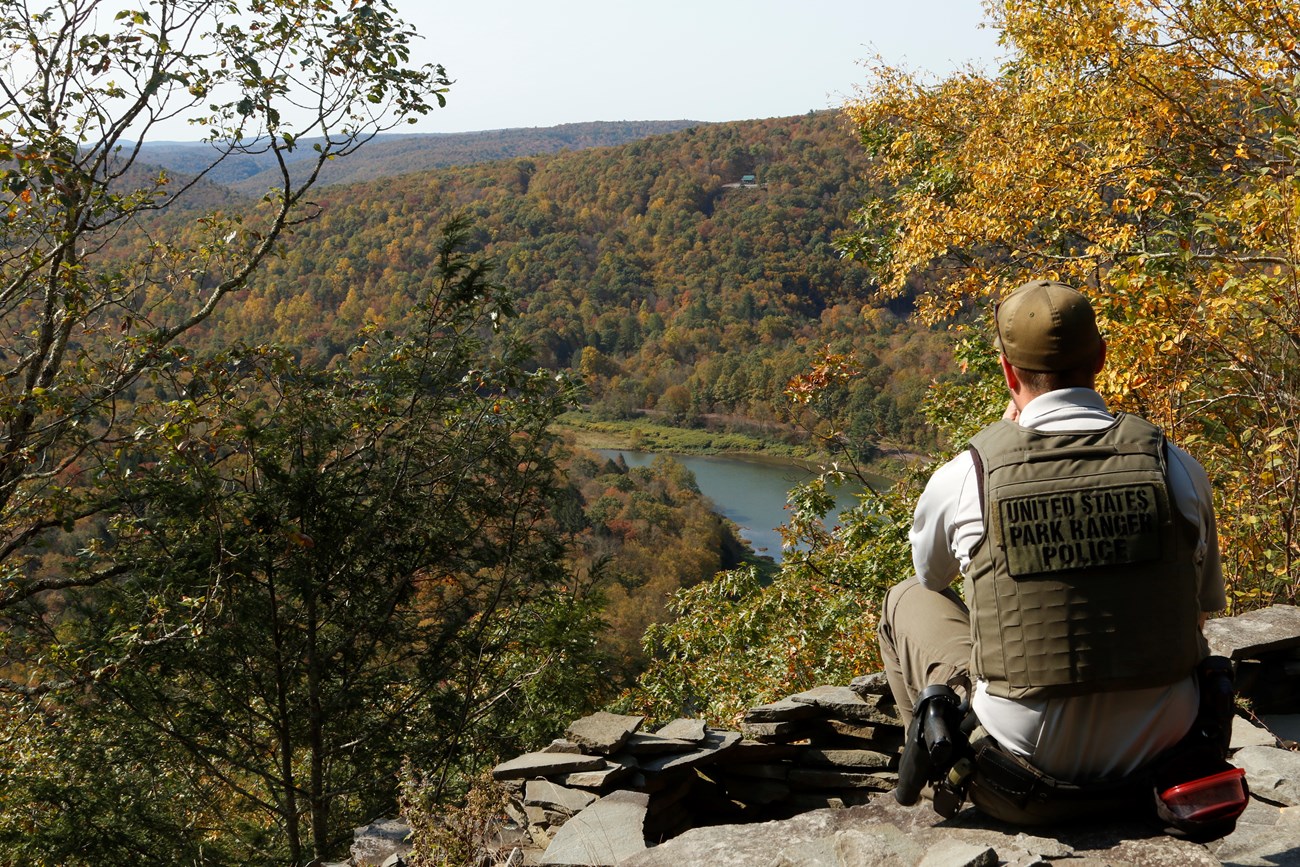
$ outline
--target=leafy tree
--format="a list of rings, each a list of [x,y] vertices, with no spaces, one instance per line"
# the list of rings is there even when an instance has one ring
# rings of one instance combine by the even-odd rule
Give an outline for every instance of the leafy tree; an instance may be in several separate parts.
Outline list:
[[[1010,56],[996,75],[963,73],[935,83],[886,67],[849,110],[894,193],[865,203],[848,246],[892,292],[923,283],[920,310],[931,321],[943,320],[973,300],[981,306],[1030,276],[1054,276],[1090,291],[1111,347],[1102,387],[1117,407],[1141,412],[1168,428],[1206,463],[1220,499],[1221,539],[1235,604],[1250,606],[1297,599],[1300,427],[1294,372],[1300,364],[1300,287],[1296,272],[1300,209],[1296,188],[1299,60],[1295,5],[1235,0],[1000,0],[988,6]]]
[[[10,609],[36,596],[100,576],[32,576],[31,543],[105,506],[83,479],[133,432],[137,380],[180,338],[195,331],[226,298],[245,288],[290,230],[318,212],[307,196],[326,161],[349,155],[377,132],[442,102],[447,79],[440,67],[413,68],[409,62],[413,32],[384,0],[360,3],[308,0],[158,0],[123,6],[95,0],[68,0],[35,7],[18,0],[0,0],[0,47],[6,59],[0,71],[0,326],[5,334],[0,391],[0,561],[5,581],[0,608]],[[141,162],[141,144],[185,121],[210,145],[204,167],[185,177],[153,169]],[[227,159],[240,154],[260,154],[278,168],[275,184],[259,201],[224,195],[204,178]],[[290,170],[289,161],[312,154]]]
[[[666,455],[658,455],[649,466],[628,469],[628,465],[577,450],[567,469],[573,495],[582,509],[581,528],[569,553],[577,567],[605,579],[603,618],[607,626],[601,636],[601,645],[611,658],[610,674],[620,688],[628,686],[645,664],[640,641],[649,624],[669,620],[667,601],[674,592],[712,578],[718,571],[739,565],[745,550],[732,525],[719,517],[699,491],[693,472]]]
[[[858,508],[840,516],[841,526],[829,534],[821,522],[835,502],[827,490],[833,474],[791,492],[792,518],[785,529],[784,554],[779,572],[768,581],[751,565],[719,574],[714,580],[677,592],[667,606],[676,618],[650,627],[645,633],[644,648],[651,661],[635,688],[623,698],[626,707],[664,721],[681,714],[701,715],[716,725],[736,726],[746,708],[821,684],[842,683],[881,667],[874,634],[884,590],[911,569],[906,532],[910,525],[909,484],[883,494],[871,494]],[[809,549],[795,550],[801,542]]]
[[[51,840],[27,826],[27,815],[57,813],[89,830],[62,847],[59,863],[301,863],[337,853],[353,827],[392,810],[402,758],[409,757],[434,800],[448,797],[494,757],[553,733],[601,696],[596,645],[601,597],[574,583],[562,562],[564,534],[550,519],[558,484],[548,426],[573,400],[568,385],[549,374],[525,372],[523,347],[503,338],[504,355],[487,355],[482,339],[509,311],[508,300],[487,280],[488,264],[463,253],[464,225],[453,223],[441,247],[434,280],[411,333],[374,332],[328,372],[303,366],[279,351],[247,348],[199,365],[177,362],[153,370],[179,398],[140,407],[135,445],[110,483],[123,506],[79,557],[83,590],[39,597],[13,619],[5,648],[32,678],[76,685],[9,708],[49,720],[45,741],[65,750],[61,729],[94,739],[96,751],[61,754],[66,770],[38,751],[12,759],[0,791],[0,836],[13,863],[51,849]],[[98,798],[78,790],[95,776],[153,781],[135,790],[109,784]]]

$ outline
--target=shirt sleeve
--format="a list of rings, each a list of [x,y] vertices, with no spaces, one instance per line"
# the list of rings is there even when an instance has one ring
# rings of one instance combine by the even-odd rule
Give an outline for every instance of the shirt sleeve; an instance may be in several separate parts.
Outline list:
[[[909,537],[914,568],[921,583],[929,589],[937,591],[943,590],[959,577],[962,565],[954,546],[963,491],[973,477],[974,463],[968,451],[962,453],[942,466],[932,475],[918,500]]]
[[[1185,451],[1177,446],[1169,443],[1171,493],[1182,514],[1198,526],[1199,532],[1195,561],[1199,569],[1199,602],[1202,612],[1221,611],[1227,604],[1211,485],[1203,467]]]

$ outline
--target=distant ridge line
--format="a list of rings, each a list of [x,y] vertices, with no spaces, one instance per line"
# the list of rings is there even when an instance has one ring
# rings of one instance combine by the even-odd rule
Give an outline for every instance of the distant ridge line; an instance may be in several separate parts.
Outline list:
[[[647,137],[671,133],[707,124],[690,120],[661,121],[598,121],[563,124],[551,127],[525,127],[467,132],[433,133],[388,133],[376,136],[355,158],[331,162],[323,168],[320,185],[350,184],[451,166],[545,155],[561,151],[621,145]],[[252,154],[229,158],[208,175],[209,181],[245,194],[259,195],[280,180],[273,155]],[[141,160],[179,174],[192,174],[211,160],[211,147],[203,142],[146,142],[141,149]],[[313,138],[299,140],[305,165],[311,158]]]

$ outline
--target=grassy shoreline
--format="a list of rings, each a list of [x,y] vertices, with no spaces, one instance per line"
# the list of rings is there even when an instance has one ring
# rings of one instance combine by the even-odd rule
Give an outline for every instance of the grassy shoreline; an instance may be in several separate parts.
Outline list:
[[[563,414],[553,426],[554,430],[569,438],[577,446],[589,449],[625,449],[639,451],[694,455],[722,455],[797,464],[810,470],[828,466],[836,459],[817,449],[743,433],[692,428],[681,428],[659,423],[645,417],[631,420],[598,420],[580,409]],[[906,461],[887,457],[872,462],[864,468],[869,474],[885,478],[898,478]]]
[[[750,434],[694,428],[678,428],[643,418],[628,420],[598,420],[581,411],[571,411],[560,416],[553,428],[571,436],[577,445],[587,448],[615,448],[699,455],[727,455],[776,458],[815,463],[827,457],[813,449],[763,438]]]

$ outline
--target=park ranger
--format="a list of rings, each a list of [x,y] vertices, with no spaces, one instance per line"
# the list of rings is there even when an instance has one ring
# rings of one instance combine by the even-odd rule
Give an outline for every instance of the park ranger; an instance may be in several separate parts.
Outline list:
[[[1012,292],[994,311],[1001,364],[1010,399],[1004,418],[974,436],[970,448],[935,471],[918,502],[910,535],[916,574],[888,592],[878,633],[886,674],[906,722],[923,690],[934,684],[952,685],[977,717],[981,735],[1053,779],[1077,783],[1123,779],[1182,740],[1198,714],[1198,688],[1194,670],[1208,652],[1201,631],[1207,614],[1226,604],[1209,482],[1202,467],[1142,418],[1109,412],[1094,384],[1107,356],[1092,308],[1084,294],[1058,282],[1037,279]],[[950,585],[961,575],[965,582],[964,603]]]

